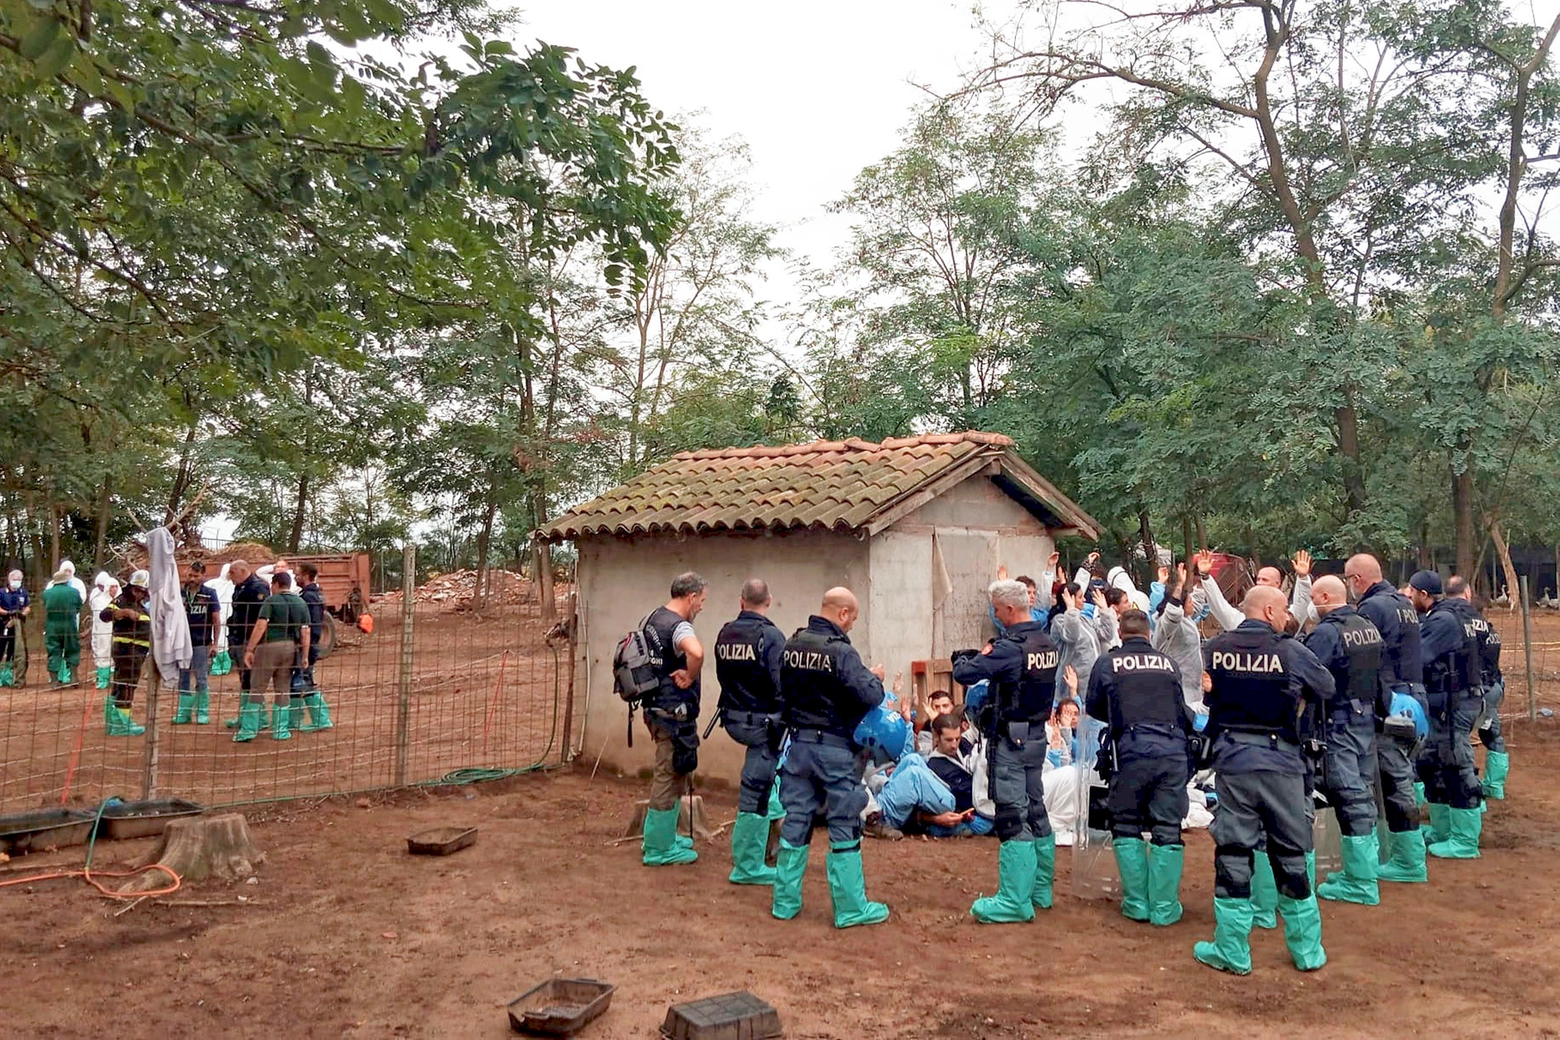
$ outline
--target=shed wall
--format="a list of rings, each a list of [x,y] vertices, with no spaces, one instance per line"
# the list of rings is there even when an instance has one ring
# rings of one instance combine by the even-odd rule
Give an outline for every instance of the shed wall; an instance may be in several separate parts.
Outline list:
[[[904,673],[903,691],[910,690],[910,662],[920,659],[944,659],[955,649],[980,646],[995,632],[989,620],[986,591],[1000,565],[1006,565],[1011,576],[1026,574],[1038,579],[1055,544],[1044,525],[986,476],[976,476],[954,487],[872,539],[870,553],[871,591],[869,617],[875,620],[874,661],[883,661],[890,679],[898,672]]]
[[[719,695],[711,647],[721,626],[738,613],[741,584],[751,576],[768,580],[774,600],[771,616],[786,635],[805,624],[828,588],[843,584],[859,590],[867,587],[868,543],[849,535],[808,532],[793,534],[722,534],[695,538],[639,537],[632,539],[584,538],[577,543],[580,623],[575,693],[577,709],[584,714],[581,753],[592,763],[600,752],[602,765],[628,774],[653,765],[653,746],[641,723],[636,722],[634,746],[629,750],[625,738],[626,707],[612,690],[611,661],[618,640],[652,609],[666,602],[672,577],[686,570],[698,571],[711,585],[705,610],[693,623],[707,654],[702,676],[701,728],[712,715]],[[700,747],[700,778],[738,784],[744,750],[717,728]],[[864,647],[870,634],[870,615],[851,632],[853,642]]]

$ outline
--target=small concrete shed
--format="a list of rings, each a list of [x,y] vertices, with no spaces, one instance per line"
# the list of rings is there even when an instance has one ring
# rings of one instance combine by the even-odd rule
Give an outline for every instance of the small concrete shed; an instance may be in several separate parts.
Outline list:
[[[632,750],[625,745],[626,706],[613,693],[611,663],[616,644],[647,612],[667,601],[671,579],[681,571],[696,570],[711,584],[706,607],[694,625],[706,649],[737,610],[741,583],[752,576],[768,580],[774,600],[771,616],[787,635],[805,623],[828,588],[843,584],[856,592],[864,612],[850,636],[869,665],[882,662],[890,679],[904,672],[903,691],[911,690],[912,661],[946,659],[951,650],[978,645],[992,633],[985,590],[1002,564],[1013,574],[1039,575],[1060,534],[1097,539],[1100,525],[1017,456],[1007,436],[969,431],[872,442],[858,440],[687,452],[555,520],[536,534],[548,542],[573,541],[579,555],[574,705],[583,722],[575,728],[581,753],[628,773],[650,766],[652,744],[639,728]],[[738,783],[743,750],[718,729],[700,749],[700,776]],[[719,695],[712,654],[703,669],[702,720],[712,715]]]

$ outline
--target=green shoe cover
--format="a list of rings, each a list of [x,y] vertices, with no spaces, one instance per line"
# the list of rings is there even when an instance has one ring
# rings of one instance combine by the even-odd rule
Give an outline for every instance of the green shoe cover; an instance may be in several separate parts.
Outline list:
[[[1391,856],[1378,868],[1377,876],[1380,881],[1403,883],[1424,883],[1428,881],[1426,861],[1426,847],[1418,829],[1401,832],[1390,834]]]
[[[832,848],[827,857],[827,874],[833,903],[835,927],[841,929],[855,926],[881,923],[889,917],[888,905],[869,901],[866,896],[864,876],[859,841],[838,849]]]
[[[1471,859],[1480,858],[1479,844],[1482,830],[1482,815],[1478,808],[1468,809],[1448,808],[1448,835],[1445,840],[1431,844],[1427,847],[1428,854],[1440,858]]]
[[[1505,752],[1489,751],[1486,756],[1485,769],[1485,776],[1482,782],[1483,796],[1488,799],[1503,800],[1505,796],[1505,783],[1509,774],[1510,764],[1509,754]]]
[[[1053,890],[1055,871],[1056,847],[1054,832],[1033,840],[1036,862],[1035,880],[1032,896],[1033,905],[1040,909],[1050,909],[1053,904]]]
[[[776,878],[773,886],[772,907],[772,917],[786,921],[795,918],[802,908],[802,886],[810,851],[810,845],[792,846],[782,838],[777,855]]]
[[[1141,839],[1114,837],[1113,849],[1122,887],[1121,914],[1130,920],[1144,922],[1149,921],[1149,866],[1147,844]]]
[[[733,867],[728,879],[732,884],[759,885],[769,885],[775,883],[776,871],[764,864],[770,824],[767,818],[760,814],[739,812],[732,829],[732,853]]]
[[[1297,968],[1302,971],[1314,971],[1326,965],[1326,955],[1321,942],[1321,917],[1315,896],[1310,896],[1303,900],[1295,900],[1280,894],[1279,899],[1279,909],[1284,921],[1284,936],[1286,945]]]
[[[172,721],[172,725],[184,725],[192,722],[195,698],[193,694],[185,694],[181,693],[178,697],[178,705],[176,713]]]
[[[999,845],[999,886],[997,894],[975,900],[970,909],[971,915],[978,921],[985,923],[1020,923],[1032,921],[1035,913],[1031,898],[1035,883],[1036,859],[1033,841],[1008,840]]]
[[[1334,873],[1316,888],[1316,894],[1320,899],[1348,902],[1369,906],[1378,905],[1380,900],[1377,880],[1379,857],[1376,835],[1372,834],[1358,837],[1342,836],[1343,870]]]
[[[1249,937],[1253,922],[1253,901],[1249,899],[1219,898],[1214,899],[1215,923],[1213,942],[1199,942],[1194,947],[1194,957],[1200,962],[1215,969],[1239,975],[1249,974],[1251,970]]]
[[[1253,871],[1251,885],[1251,901],[1253,909],[1253,926],[1259,928],[1269,930],[1279,927],[1276,912],[1278,897],[1277,886],[1271,863],[1265,851],[1257,850],[1253,852]]]
[[[642,862],[647,866],[679,865],[695,862],[699,856],[691,847],[685,848],[676,843],[676,830],[679,813],[677,806],[666,810],[646,809],[642,846]]]
[[[1163,927],[1176,923],[1183,916],[1183,908],[1178,896],[1184,861],[1184,845],[1150,845],[1148,847],[1148,898],[1149,920],[1152,925]]]

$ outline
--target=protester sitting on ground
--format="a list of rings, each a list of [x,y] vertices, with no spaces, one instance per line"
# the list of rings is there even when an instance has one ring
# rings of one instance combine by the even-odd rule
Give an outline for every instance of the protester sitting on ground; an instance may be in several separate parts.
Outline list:
[[[995,827],[995,804],[988,798],[983,799],[985,805],[977,804],[976,779],[979,774],[984,781],[984,756],[977,756],[977,744],[965,736],[965,725],[961,718],[951,714],[938,716],[932,727],[936,742],[932,753],[927,756],[927,766],[948,786],[954,797],[955,811],[966,816],[964,821],[952,827],[933,821],[927,824],[927,834],[939,838],[991,834]]]
[[[945,690],[935,690],[926,700],[925,705],[919,708],[911,721],[915,731],[915,750],[925,757],[932,752],[935,742],[933,731],[933,723],[939,716],[955,714],[955,703],[951,693]]]
[[[1048,817],[1058,846],[1066,847],[1073,844],[1079,815],[1079,789],[1083,773],[1077,762],[1078,750],[1076,733],[1082,710],[1075,692],[1076,672],[1072,672],[1067,697],[1057,708],[1045,728],[1048,750],[1044,769],[1044,801]],[[1069,683],[1065,669],[1061,681]]]
[[[926,833],[929,826],[936,825],[952,830],[974,818],[973,808],[964,812],[957,811],[955,798],[949,786],[932,771],[924,757],[912,750],[888,767],[886,781],[874,793],[869,786],[870,801],[863,813],[864,833],[873,837],[896,839],[907,833]]]

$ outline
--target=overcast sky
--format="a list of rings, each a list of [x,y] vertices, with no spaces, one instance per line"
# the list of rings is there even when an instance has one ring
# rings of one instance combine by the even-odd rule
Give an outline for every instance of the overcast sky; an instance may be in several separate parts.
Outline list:
[[[849,224],[823,210],[846,191],[857,171],[894,150],[913,107],[929,97],[916,83],[947,91],[958,84],[961,70],[973,66],[982,41],[969,0],[804,0],[764,5],[717,0],[528,0],[516,5],[524,20],[515,43],[544,42],[575,47],[584,59],[618,68],[636,66],[648,100],[669,114],[702,112],[698,120],[715,140],[739,134],[752,149],[756,220],[781,226],[780,244],[823,265],[845,241]],[[784,297],[786,286],[771,285],[771,295]]]

